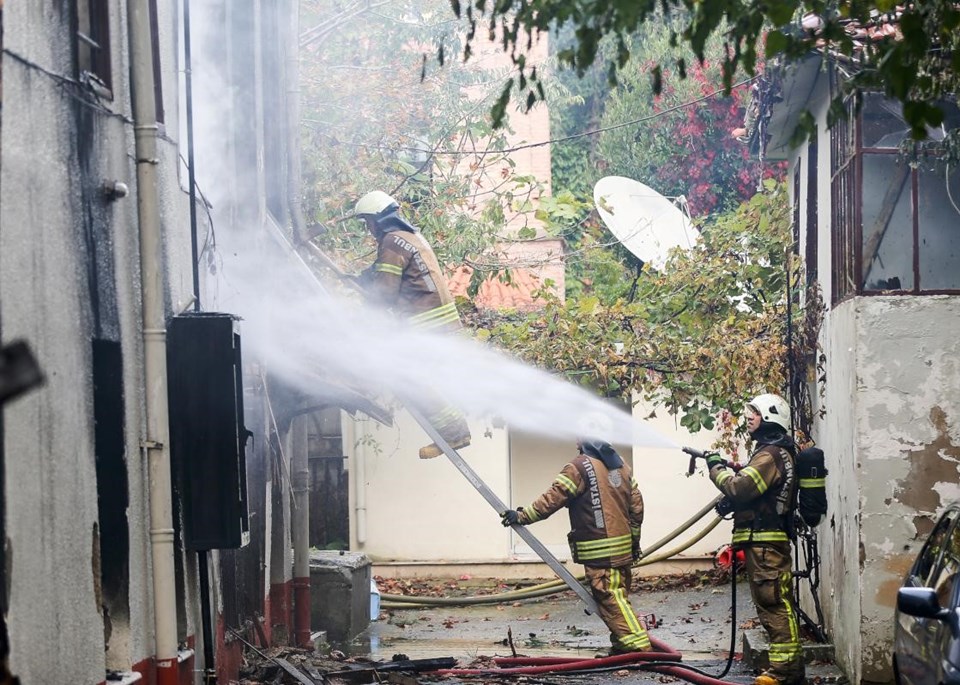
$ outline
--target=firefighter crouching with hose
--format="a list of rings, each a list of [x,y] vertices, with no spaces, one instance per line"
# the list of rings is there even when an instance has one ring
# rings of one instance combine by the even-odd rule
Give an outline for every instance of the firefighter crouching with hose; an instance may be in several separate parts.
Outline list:
[[[574,561],[583,564],[600,617],[611,632],[611,654],[651,651],[651,640],[628,601],[632,578],[632,563],[640,557],[639,539],[643,515],[643,500],[630,467],[608,442],[595,439],[582,439],[577,442],[578,456],[564,466],[549,488],[529,506],[503,512],[500,517],[504,526],[530,524],[547,518],[563,507],[568,507],[571,529],[568,537]]]
[[[383,191],[372,191],[359,198],[354,213],[363,220],[378,245],[377,260],[359,277],[359,283],[376,303],[407,317],[409,323],[422,330],[457,330],[461,328],[459,314],[435,254],[418,229],[399,216],[399,202]],[[471,444],[471,434],[464,416],[459,410],[446,404],[440,397],[420,395],[418,403],[426,418],[455,451]],[[442,451],[434,442],[418,450],[420,459],[439,457]]]
[[[747,404],[745,416],[749,433],[757,448],[746,465],[735,473],[716,452],[705,455],[710,477],[732,508],[734,524],[732,541],[734,548],[743,550],[751,594],[761,623],[768,634],[770,667],[755,679],[755,685],[798,685],[804,682],[804,664],[795,599],[793,595],[791,548],[792,524],[797,501],[796,446],[790,435],[790,407],[783,398],[774,394],[763,394]]]

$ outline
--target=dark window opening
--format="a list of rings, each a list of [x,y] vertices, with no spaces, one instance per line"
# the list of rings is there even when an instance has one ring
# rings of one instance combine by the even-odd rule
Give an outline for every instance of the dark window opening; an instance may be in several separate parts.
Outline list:
[[[109,0],[77,0],[77,62],[79,79],[92,87],[103,97],[112,98],[112,74],[109,15]]]
[[[349,549],[349,474],[344,453],[340,409],[330,408],[309,415],[307,434],[310,477],[309,486],[310,517],[309,534],[309,546],[321,549]]]
[[[831,135],[832,156],[833,270],[833,303],[857,294],[885,294],[960,293],[960,176],[943,158],[937,146],[947,131],[960,125],[960,112],[955,103],[939,102],[945,113],[944,127],[929,130],[929,142],[917,145],[909,141],[910,130],[901,113],[900,106],[876,94],[866,95],[861,113],[837,124]]]
[[[816,132],[810,139],[807,150],[807,186],[806,209],[806,247],[805,251],[806,273],[806,282],[809,287],[817,280],[818,272],[818,180],[818,150]]]
[[[792,215],[792,232],[793,244],[792,249],[795,254],[799,254],[801,217],[800,213],[801,179],[802,158],[798,157],[794,172],[793,182]]]
[[[109,650],[111,634],[117,623],[129,623],[129,535],[127,511],[129,501],[125,455],[123,367],[120,343],[108,340],[93,340],[93,392],[95,463],[98,499],[100,587],[106,646]]]
[[[914,285],[912,244],[913,240],[910,180],[910,168],[892,155],[863,154],[862,165],[862,285],[865,290],[912,290]]]
[[[160,58],[159,25],[157,7],[157,0],[149,0],[148,7],[151,34],[152,56],[152,61],[154,81],[155,113],[156,119],[158,123],[164,123],[163,97],[161,63]]]

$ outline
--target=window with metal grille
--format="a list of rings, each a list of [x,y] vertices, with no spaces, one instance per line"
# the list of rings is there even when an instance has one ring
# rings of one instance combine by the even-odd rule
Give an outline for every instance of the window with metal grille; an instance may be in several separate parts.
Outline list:
[[[160,34],[157,7],[157,0],[149,0],[148,5],[151,35],[152,55],[152,61],[154,80],[155,112],[157,122],[163,124],[164,120],[162,77],[160,54]]]
[[[837,303],[856,292],[855,257],[857,214],[854,201],[858,186],[856,182],[855,125],[852,102],[848,102],[847,116],[836,122],[831,130],[831,186],[832,240],[832,302]]]
[[[817,280],[818,272],[818,178],[818,150],[817,137],[815,133],[811,138],[807,148],[807,185],[806,208],[806,248],[805,253],[806,283],[809,287]]]
[[[903,118],[899,104],[876,94],[867,94],[859,114],[837,124],[832,132],[833,303],[858,294],[960,294],[960,176],[942,155],[938,145],[947,131],[960,125],[960,112],[955,103],[940,103],[946,117],[942,128],[928,130],[928,140],[921,144],[910,141],[910,129]]]

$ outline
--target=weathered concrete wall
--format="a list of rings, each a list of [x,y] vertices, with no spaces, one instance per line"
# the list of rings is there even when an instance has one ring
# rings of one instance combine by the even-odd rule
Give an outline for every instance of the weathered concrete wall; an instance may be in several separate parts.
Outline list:
[[[820,533],[823,568],[822,596],[828,627],[836,645],[838,659],[853,682],[888,682],[892,677],[890,660],[896,592],[942,506],[960,495],[960,430],[956,418],[960,412],[960,393],[958,389],[960,344],[960,299],[943,296],[920,297],[861,297],[841,304],[827,314],[822,333],[826,365],[823,405],[827,411],[815,430],[828,457],[830,514]]]
[[[819,530],[824,575],[820,591],[827,627],[836,647],[838,660],[852,681],[889,681],[895,593],[942,503],[960,493],[954,441],[959,398],[956,363],[959,301],[948,297],[860,297],[827,309],[819,336],[825,358],[825,378],[812,386],[814,413],[824,409],[825,415],[814,423],[814,437],[826,453],[831,476],[827,480],[830,514]],[[831,301],[831,238],[830,133],[825,122],[828,97],[825,79],[819,79],[806,104],[818,120],[817,227],[817,272],[824,302]],[[806,254],[809,149],[803,146],[791,154],[789,178],[799,165],[800,171],[801,254]]]
[[[0,315],[5,340],[22,336],[29,340],[47,377],[47,384],[5,410],[7,564],[9,568],[11,668],[24,682],[99,682],[105,676],[104,637],[98,594],[99,575],[97,491],[93,449],[93,409],[90,385],[91,345],[98,316],[116,321],[109,311],[95,312],[96,259],[110,259],[111,246],[90,244],[94,222],[80,220],[87,209],[93,211],[93,178],[80,176],[83,153],[101,178],[129,178],[130,163],[107,153],[112,143],[126,150],[126,131],[118,120],[81,112],[66,88],[38,70],[4,55],[4,96],[0,214]],[[57,74],[71,75],[69,3],[62,2],[54,9],[39,3],[8,3],[4,11],[5,48]],[[128,202],[115,208],[117,231],[126,231],[134,215]],[[80,141],[81,116],[90,124]],[[91,147],[81,153],[81,143]]]
[[[152,656],[154,640],[150,564],[147,477],[139,448],[143,414],[138,231],[125,4],[110,3],[112,98],[97,100],[84,90],[40,70],[73,79],[71,2],[7,4],[4,15],[5,47],[36,66],[5,54],[0,227],[0,316],[4,340],[22,336],[30,341],[47,377],[47,384],[5,411],[6,525],[9,542],[11,667],[24,682],[100,682],[108,669],[126,670]],[[120,408],[127,484],[127,606],[105,621],[100,584],[100,552],[120,542],[100,535],[94,432],[91,341],[96,338],[117,342],[122,355],[123,404]],[[169,139],[160,143],[161,210],[169,244],[183,241],[186,207],[179,185],[176,141]],[[176,8],[160,3],[161,65],[168,125],[176,132]],[[189,288],[190,260],[180,251],[170,251],[168,303],[184,299],[183,286]],[[99,188],[106,181],[121,181],[131,190],[127,197],[108,202]],[[187,610],[194,603],[188,591]]]
[[[940,296],[902,298],[860,298],[857,349],[858,365],[856,426],[858,447],[857,462],[864,475],[860,480],[862,599],[862,636],[863,680],[888,681],[892,676],[889,655],[893,632],[892,617],[899,585],[943,505],[960,496],[960,335],[960,298]]]

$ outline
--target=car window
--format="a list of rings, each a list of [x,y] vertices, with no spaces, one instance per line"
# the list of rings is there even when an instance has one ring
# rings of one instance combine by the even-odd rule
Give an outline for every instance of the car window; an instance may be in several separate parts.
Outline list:
[[[948,536],[943,546],[943,550],[940,561],[930,579],[928,586],[934,588],[941,608],[953,605],[954,590],[960,566],[960,526],[955,526],[948,532]]]
[[[913,569],[910,573],[921,586],[933,587],[932,573],[943,548],[945,539],[952,524],[956,518],[957,512],[949,511],[939,519],[922,550]]]

